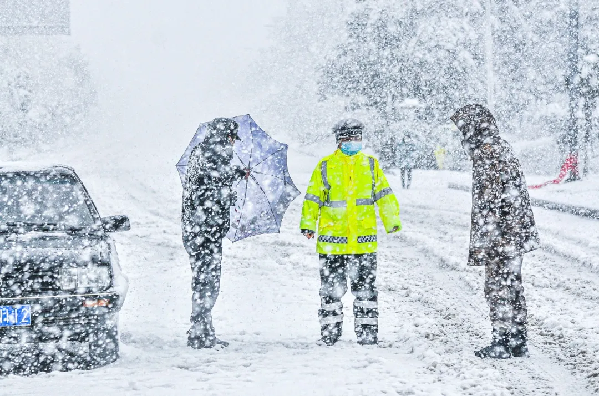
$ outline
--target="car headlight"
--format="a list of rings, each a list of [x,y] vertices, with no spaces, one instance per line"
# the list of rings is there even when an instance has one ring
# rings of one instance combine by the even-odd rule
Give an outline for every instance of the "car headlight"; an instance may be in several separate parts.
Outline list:
[[[61,279],[60,281],[62,290],[90,289],[101,289],[109,287],[111,282],[109,267],[103,266],[87,266],[89,267],[70,268],[66,268],[61,271]]]

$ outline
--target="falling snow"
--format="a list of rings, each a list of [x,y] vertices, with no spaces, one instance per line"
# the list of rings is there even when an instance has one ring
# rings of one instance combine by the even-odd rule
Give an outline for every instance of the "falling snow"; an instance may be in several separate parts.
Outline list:
[[[0,3],[0,307],[0,379],[3,391],[16,395],[196,395],[591,395],[599,393],[599,335],[596,315],[599,298],[599,189],[598,174],[599,6],[592,1],[421,0],[275,0],[82,2],[9,0]],[[337,126],[346,124],[347,141],[336,141]]]

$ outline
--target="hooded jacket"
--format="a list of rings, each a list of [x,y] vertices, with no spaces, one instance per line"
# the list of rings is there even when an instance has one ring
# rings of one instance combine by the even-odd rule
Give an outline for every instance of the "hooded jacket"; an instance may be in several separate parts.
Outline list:
[[[402,170],[406,168],[411,169],[416,166],[416,157],[417,155],[416,150],[416,146],[413,141],[409,138],[403,138],[401,142],[397,146],[396,152],[397,164]]]
[[[208,127],[206,136],[203,141],[193,149],[188,162],[183,194],[182,215],[182,226],[183,242],[188,253],[195,254],[205,239],[223,239],[230,227],[230,207],[236,203],[236,195],[232,189],[233,183],[245,177],[245,171],[241,167],[232,165],[233,153],[233,148],[229,141],[228,134],[214,128]]]
[[[497,257],[513,257],[522,255],[538,248],[539,240],[525,179],[518,160],[514,155],[511,146],[499,136],[495,120],[487,109],[479,105],[469,105],[457,111],[451,118],[463,134],[462,144],[471,157],[473,164],[472,202],[469,265],[482,265]]]

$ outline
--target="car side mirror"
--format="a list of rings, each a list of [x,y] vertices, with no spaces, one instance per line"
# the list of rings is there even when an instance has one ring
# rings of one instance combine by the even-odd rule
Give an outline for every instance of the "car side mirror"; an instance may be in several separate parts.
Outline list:
[[[128,217],[124,215],[105,217],[101,219],[103,228],[105,232],[113,232],[130,231],[130,221]]]

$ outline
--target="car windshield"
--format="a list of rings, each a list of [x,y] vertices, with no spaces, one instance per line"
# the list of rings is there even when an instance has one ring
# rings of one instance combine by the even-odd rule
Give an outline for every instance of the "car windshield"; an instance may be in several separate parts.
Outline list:
[[[63,228],[74,228],[89,227],[94,224],[94,219],[86,202],[87,196],[80,182],[74,176],[56,172],[14,172],[0,175],[0,225],[4,226],[17,225],[25,228],[39,226]]]

